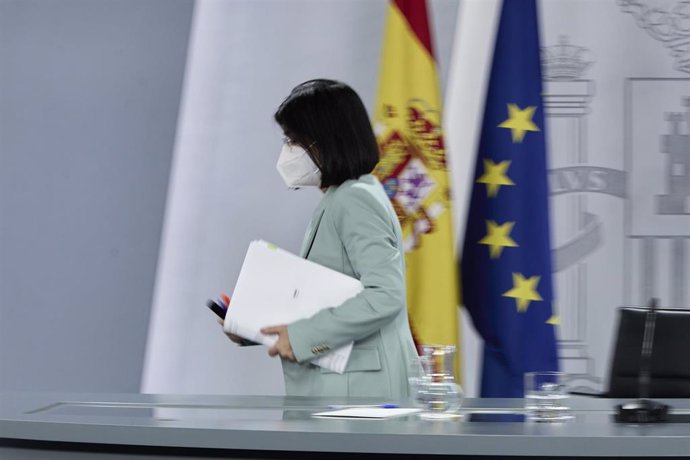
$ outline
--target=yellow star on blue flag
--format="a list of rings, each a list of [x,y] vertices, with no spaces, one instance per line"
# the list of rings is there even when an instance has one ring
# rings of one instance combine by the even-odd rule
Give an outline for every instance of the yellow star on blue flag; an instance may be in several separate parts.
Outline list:
[[[537,108],[531,105],[524,109],[520,109],[516,104],[509,103],[507,105],[509,117],[508,119],[498,125],[498,127],[510,129],[513,142],[522,142],[527,131],[539,132],[539,129],[533,121],[532,119]]]

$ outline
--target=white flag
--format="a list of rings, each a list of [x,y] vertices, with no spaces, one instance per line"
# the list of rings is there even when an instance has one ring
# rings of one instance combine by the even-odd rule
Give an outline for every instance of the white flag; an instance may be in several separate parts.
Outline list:
[[[452,186],[456,236],[456,246],[460,252],[463,246],[465,222],[470,195],[470,188],[483,114],[486,89],[490,73],[496,30],[501,4],[501,0],[464,0],[459,7],[444,106],[444,125],[447,145],[447,158],[452,176]],[[467,396],[477,395],[479,337],[472,327],[471,319],[463,309],[461,337],[463,341],[461,347],[464,379],[463,384]]]

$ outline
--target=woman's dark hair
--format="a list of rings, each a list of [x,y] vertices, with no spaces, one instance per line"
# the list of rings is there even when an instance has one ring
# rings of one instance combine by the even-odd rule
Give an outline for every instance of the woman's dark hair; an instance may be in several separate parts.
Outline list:
[[[316,79],[302,83],[294,88],[286,99],[281,104],[273,116],[288,138],[306,149],[321,171],[321,186],[326,187],[341,184],[346,181],[371,172],[379,160],[378,146],[365,108],[361,100],[354,90],[344,83],[325,79]]]

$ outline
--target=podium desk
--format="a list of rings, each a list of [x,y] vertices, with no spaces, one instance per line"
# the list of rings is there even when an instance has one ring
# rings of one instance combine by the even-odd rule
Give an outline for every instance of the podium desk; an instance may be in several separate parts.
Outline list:
[[[613,423],[613,406],[624,401],[576,397],[570,399],[575,419],[561,423],[523,422],[518,414],[507,418],[513,421],[496,421],[491,414],[488,421],[474,421],[473,412],[522,412],[523,401],[519,399],[466,399],[463,406],[464,418],[458,421],[424,421],[415,416],[384,420],[315,419],[311,413],[326,410],[329,404],[368,404],[385,402],[362,399],[345,400],[270,396],[214,396],[126,394],[0,393],[0,459],[60,459],[269,458],[344,459],[359,458],[428,458],[432,456],[452,456],[463,458],[539,457],[543,458],[690,458],[690,423],[669,423],[643,426]],[[690,400],[666,400],[675,415],[690,414]]]

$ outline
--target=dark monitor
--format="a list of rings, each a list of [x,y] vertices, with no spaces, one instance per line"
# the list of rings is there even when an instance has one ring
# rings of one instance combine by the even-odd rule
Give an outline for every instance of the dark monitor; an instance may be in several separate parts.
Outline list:
[[[670,309],[656,309],[656,317],[650,366],[650,379],[649,398],[690,398],[690,310]],[[621,307],[619,311],[618,331],[612,360],[607,397],[616,398],[639,398],[639,377],[641,349],[646,317],[650,309],[633,307]]]

